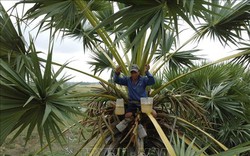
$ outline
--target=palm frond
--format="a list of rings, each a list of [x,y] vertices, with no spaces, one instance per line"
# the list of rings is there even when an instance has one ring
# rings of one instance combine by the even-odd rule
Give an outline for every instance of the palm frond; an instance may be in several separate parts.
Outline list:
[[[239,56],[244,55],[249,53],[249,51],[245,51],[243,52],[242,52],[228,56],[224,58],[222,58],[216,61],[203,66],[199,68],[194,69],[191,71],[185,74],[181,75],[170,81],[166,83],[158,89],[154,91],[153,91],[151,95],[153,95],[153,96],[159,92],[164,88],[175,81],[184,77],[195,72],[205,68],[212,65],[228,60],[232,59]]]
[[[151,32],[149,36],[149,40],[147,44],[146,49],[148,49],[156,39],[158,33],[158,35],[163,34],[164,26],[164,16],[163,9],[161,5],[148,6],[148,5],[142,5],[138,6],[135,6],[127,7],[119,11],[102,22],[97,28],[108,25],[111,25],[111,27],[116,27],[115,32],[122,32],[122,35],[118,38],[116,42],[117,42],[125,37],[134,33],[136,33],[136,37],[132,39],[130,47],[131,48],[135,45],[137,45],[146,32],[147,30],[151,29],[152,32]]]
[[[237,64],[241,64],[242,65],[247,69],[249,69],[250,67],[250,54],[245,54],[247,55],[243,55],[235,58],[230,62]],[[246,51],[250,51],[250,44],[248,43],[246,43],[242,42],[244,43],[240,43],[244,46],[246,47],[240,48],[238,50]]]
[[[250,124],[246,124],[246,122],[245,121],[241,121],[241,119],[233,117],[228,117],[230,121],[226,121],[220,126],[218,126],[219,131],[217,136],[216,134],[216,136],[220,141],[229,147],[233,147],[237,145],[241,144],[248,141],[250,138]]]
[[[250,143],[248,140],[248,142],[241,144],[231,149],[224,152],[220,152],[222,153],[211,155],[214,156],[219,156],[230,155],[241,154],[245,155],[243,154],[249,154]]]
[[[16,30],[9,16],[2,6],[2,4],[0,4],[0,32],[1,38],[0,36],[1,41],[0,43],[1,53],[2,51],[1,56],[6,55],[4,56],[9,56],[6,54],[11,53],[15,56],[20,54],[24,54],[26,52],[25,45],[25,41],[23,40],[23,36],[21,31],[19,31],[20,29],[20,25],[16,25],[18,26],[18,29]],[[18,17],[16,19],[18,22]]]
[[[17,23],[17,30],[16,30],[14,25],[11,20],[9,15],[8,14],[4,9],[1,3],[0,4],[0,49],[1,53],[0,54],[0,58],[4,61],[10,63],[13,69],[14,68],[19,71],[20,75],[24,76],[25,74],[25,68],[24,68],[22,63],[20,62],[23,62],[21,55],[23,54],[27,54],[26,45],[23,35],[21,31],[20,21],[18,17],[16,17]]]
[[[202,59],[201,58],[197,56],[194,56],[196,55],[192,53],[194,53],[200,50],[198,50],[198,49],[196,50],[184,51],[180,51],[173,54],[169,59],[169,65],[168,65],[170,69],[184,68],[187,67],[191,68],[193,65],[194,67],[194,65],[193,61],[198,60]]]
[[[180,139],[178,133],[176,138],[174,138],[174,146],[173,146],[178,156],[197,156],[204,155],[205,151],[208,147],[208,146],[203,148],[203,149],[198,150],[194,148],[195,140],[194,138],[191,143],[187,145],[186,144],[186,139],[184,135]]]
[[[63,65],[56,74],[52,74],[51,63],[50,59],[43,74],[42,72],[39,60],[36,53],[32,50],[31,55],[32,59],[24,58],[26,66],[28,69],[30,77],[28,80],[23,78],[7,64],[2,59],[1,62],[1,106],[1,132],[4,132],[1,136],[1,145],[7,136],[16,129],[18,129],[13,139],[14,139],[26,128],[28,128],[26,142],[28,141],[35,127],[37,128],[42,146],[43,140],[43,134],[45,134],[46,139],[50,146],[50,136],[51,132],[60,143],[62,135],[59,126],[61,124],[65,124],[70,121],[73,121],[71,117],[72,114],[81,114],[78,110],[79,104],[73,101],[66,94],[71,87],[62,89],[61,86],[70,78],[64,77],[58,80],[56,80],[64,67]],[[11,121],[10,126],[6,121]]]
[[[83,24],[79,24],[74,28],[69,28],[66,30],[64,30],[64,36],[68,36],[74,38],[78,40],[82,40],[83,47],[84,53],[87,49],[91,50],[95,50],[95,46],[96,44],[98,45],[102,43],[102,41],[97,37],[97,33],[92,31],[93,27],[87,22],[83,22]]]
[[[184,119],[177,117],[173,116],[171,117],[175,118],[181,122],[185,123],[185,124],[189,125],[194,128],[196,129],[206,136],[210,139],[222,149],[225,151],[229,149],[228,148],[220,142],[213,137],[213,136],[199,128],[200,127],[196,126],[189,122]]]
[[[51,29],[50,28],[50,27],[52,23],[55,28],[55,32],[61,30],[67,30],[68,28],[73,29],[77,27],[77,26],[83,18],[82,14],[81,14],[73,1],[67,1],[69,0],[63,1],[57,1],[59,0],[51,1],[30,0],[26,1],[17,3],[19,4],[26,3],[31,4],[35,4],[26,12],[25,17],[25,19],[36,19],[41,16],[45,16],[44,17],[41,21],[38,31]]]
[[[92,70],[94,71],[94,75],[98,73],[101,74],[104,70],[111,69],[112,69],[113,65],[112,58],[113,60],[113,56],[112,55],[108,50],[100,49],[100,51],[93,51],[92,58],[93,61],[89,61],[88,64],[92,65],[90,66],[95,68]]]
[[[249,72],[239,65],[229,64],[219,64],[217,65],[211,66],[196,72],[175,82],[170,85],[156,97],[155,102],[163,105],[162,109],[173,114],[176,112],[181,112],[183,113],[176,115],[178,116],[187,119],[202,127],[206,125],[218,131],[219,133],[210,132],[221,142],[230,147],[237,145],[235,144],[243,143],[239,141],[244,139],[240,137],[249,138],[249,133],[247,129],[249,120],[246,114],[249,109],[248,101],[250,96],[249,87],[249,79],[244,79],[249,76]],[[199,122],[195,123],[199,112],[203,110],[193,111],[195,105],[191,106],[192,101],[200,104],[198,105],[207,111],[203,111],[203,115],[208,113],[206,120],[199,120]],[[170,81],[179,75],[180,75],[189,71],[166,71],[164,81]],[[186,114],[180,110],[185,109],[187,105],[189,114],[195,114],[193,120],[190,115]],[[185,94],[192,97],[186,97],[189,100],[185,102]],[[181,109],[177,111],[173,111],[177,108]],[[229,139],[235,137],[238,139]],[[206,123],[208,124],[201,124]]]
[[[250,6],[249,1],[242,1],[240,2],[236,0],[232,1],[228,1],[220,8],[211,8],[212,11],[216,12],[216,16],[215,14],[205,14],[204,18],[206,22],[206,24],[197,29],[202,32],[204,32],[197,37],[198,41],[206,35],[211,37],[213,40],[217,39],[219,40],[221,44],[225,45],[231,43],[237,45],[237,40],[242,40],[241,35],[243,33],[248,33],[249,35],[249,27],[250,21],[249,23],[250,18],[249,13]]]

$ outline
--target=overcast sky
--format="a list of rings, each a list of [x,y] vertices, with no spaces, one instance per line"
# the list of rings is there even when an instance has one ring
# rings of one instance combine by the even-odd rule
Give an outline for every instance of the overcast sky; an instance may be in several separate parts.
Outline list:
[[[79,69],[86,72],[91,73],[90,67],[86,62],[90,60],[89,54],[84,53],[81,41],[70,38],[64,38],[62,41],[59,37],[56,41],[53,52],[53,61],[64,64],[67,61],[72,60],[69,66]],[[206,56],[210,61],[216,60],[229,54],[232,50],[237,47],[232,47],[233,49],[229,47],[224,47],[217,41],[202,40],[196,48],[197,49],[202,49],[201,54]],[[40,34],[36,40],[36,47],[38,51],[47,52],[48,48],[49,32],[44,32]],[[70,81],[80,82],[78,81],[87,82],[97,82],[97,80],[79,73],[74,72],[67,69],[66,74],[75,77]],[[0,0],[6,10],[8,10],[16,1],[12,0]],[[189,31],[184,31],[180,38],[182,42],[187,41],[194,31]],[[25,37],[26,41],[29,41],[28,35],[29,33],[35,36],[36,31],[31,31],[27,29],[25,32]],[[103,79],[108,80],[110,75],[109,73],[105,72],[101,76]],[[196,45],[191,45],[184,49],[192,49]],[[30,26],[31,29],[34,26]],[[46,57],[46,55],[43,56]]]

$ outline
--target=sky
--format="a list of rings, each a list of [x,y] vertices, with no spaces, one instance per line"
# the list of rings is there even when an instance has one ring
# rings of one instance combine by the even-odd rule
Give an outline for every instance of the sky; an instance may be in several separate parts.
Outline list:
[[[70,62],[69,66],[86,72],[91,73],[90,66],[86,62],[91,60],[89,54],[88,56],[88,52],[84,52],[83,49],[82,42],[79,40],[75,40],[71,38],[64,38],[62,41],[60,37],[58,37],[54,45],[53,54],[53,61],[59,63],[63,64],[66,62],[70,61]],[[46,53],[48,51],[49,41],[49,33],[50,32],[46,31],[39,34],[35,41],[35,43],[37,51],[41,51]],[[85,75],[79,73],[74,71],[65,69],[66,76],[67,75],[69,75],[73,77],[75,77],[70,80],[72,81],[77,82],[98,82],[97,80]],[[24,34],[26,42],[30,41],[29,40],[29,34],[34,37],[36,36],[36,31],[37,29],[31,31],[31,30],[35,25],[36,24],[32,24],[26,29]],[[11,0],[0,0],[5,9],[6,10],[7,10],[14,5],[17,1]],[[108,80],[110,75],[111,74],[102,74],[101,77],[106,80]],[[46,58],[46,54],[42,55],[41,56],[41,57]],[[18,9],[22,10],[21,5]],[[54,70],[58,69],[56,66]],[[13,23],[15,23],[14,19],[13,21],[12,19]],[[21,10],[19,14],[21,15]]]
[[[60,37],[56,40],[54,47],[53,54],[53,61],[60,63],[64,63],[68,61],[72,61],[68,66],[81,70],[85,72],[92,73],[91,68],[86,62],[91,60],[88,52],[84,52],[83,49],[82,44],[80,40],[75,40],[71,38],[64,38],[62,41]],[[211,41],[208,39],[200,41],[198,46],[192,44],[185,48],[187,49],[191,49],[195,47],[196,49],[201,49],[200,55],[206,56],[207,60],[213,61],[229,55],[232,50],[237,48],[233,46],[231,47],[224,47],[217,41]],[[49,31],[45,31],[38,35],[38,39],[36,37],[35,44],[38,51],[48,52]],[[69,70],[65,70],[66,75],[70,75],[74,77],[69,81],[78,82],[98,82],[97,80],[85,75]],[[6,11],[12,6],[13,6],[16,1],[12,0],[0,0]],[[31,31],[31,28],[36,25],[33,24],[26,30],[24,35],[26,41],[29,41],[29,33],[34,37],[36,34],[36,30]],[[193,33],[193,31],[184,31],[180,38],[180,42],[184,42],[189,39],[189,38]],[[102,79],[109,80],[110,73],[106,71],[100,75]],[[46,53],[44,55],[40,57],[46,57]]]

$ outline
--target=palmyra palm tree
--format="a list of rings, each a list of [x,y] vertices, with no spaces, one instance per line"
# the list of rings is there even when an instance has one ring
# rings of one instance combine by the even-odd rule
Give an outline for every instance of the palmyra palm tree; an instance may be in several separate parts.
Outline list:
[[[51,31],[50,45],[47,60],[43,60],[39,58],[32,40],[26,46],[21,37],[21,30],[17,33],[7,14],[1,5],[1,145],[10,133],[17,129],[14,139],[26,128],[28,128],[26,142],[36,126],[42,143],[44,134],[51,148],[51,133],[58,141],[64,135],[58,125],[72,119],[71,115],[85,114],[84,120],[75,124],[81,127],[92,127],[92,134],[75,154],[78,154],[91,140],[96,139],[96,143],[88,155],[132,154],[129,152],[145,153],[149,155],[202,155],[219,153],[224,154],[240,153],[249,150],[249,144],[249,112],[249,64],[250,46],[245,42],[249,36],[249,14],[250,6],[249,1],[216,1],[204,0],[196,1],[174,0],[150,0],[136,1],[126,0],[108,1],[100,0],[92,1],[70,0],[58,1],[25,0],[18,3],[30,3],[34,4],[21,19],[26,20],[43,17],[40,23],[39,32],[47,29]],[[152,64],[151,72],[155,75],[157,82],[151,89],[149,96],[154,97],[154,106],[159,116],[155,119],[149,114],[138,114],[127,130],[122,133],[116,131],[115,126],[123,117],[114,115],[114,106],[111,102],[120,97],[127,101],[126,90],[114,84],[99,77],[52,61],[54,35],[60,31],[65,36],[81,38],[85,49],[90,50],[93,55],[93,61],[88,63],[93,64],[95,74],[101,73],[105,69],[113,69],[116,63],[120,65],[124,75],[129,75],[129,69],[132,63],[137,63],[143,70],[144,64]],[[193,61],[201,59],[193,54],[197,49],[183,50],[186,45],[193,41],[202,42],[203,37],[210,37],[219,41],[224,45],[234,44],[238,46],[246,45],[235,54],[211,63],[205,63],[199,66],[194,65]],[[70,78],[57,79],[63,68],[68,68],[95,78],[101,82],[103,88],[86,94],[67,92],[71,87],[65,89],[60,86]],[[183,21],[196,32],[185,42],[179,45],[178,38],[183,30],[179,21]],[[143,140],[138,139],[137,130],[139,122],[143,124],[150,135]],[[85,97],[92,101],[87,105],[87,111],[83,113],[79,110],[78,100]],[[236,63],[243,63],[244,68],[234,65],[222,65],[218,67],[214,65],[234,58]],[[224,127],[230,125],[230,121],[236,121],[241,129],[230,131]],[[233,142],[226,139],[230,134],[233,138],[235,132],[243,137]],[[62,66],[58,71],[52,73],[52,64]],[[239,80],[235,80],[237,73],[241,75]],[[227,149],[238,144],[238,148]],[[220,131],[216,135],[213,130]],[[42,67],[40,62],[46,62]],[[235,95],[242,97],[236,99]]]

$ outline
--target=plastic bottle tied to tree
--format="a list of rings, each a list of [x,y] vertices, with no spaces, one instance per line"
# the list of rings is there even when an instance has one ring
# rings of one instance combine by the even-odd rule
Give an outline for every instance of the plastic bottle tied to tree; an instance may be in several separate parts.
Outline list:
[[[147,136],[146,130],[144,128],[140,123],[138,126],[138,135],[141,139]]]
[[[141,99],[141,111],[144,113],[151,113],[152,112],[153,104],[153,98],[151,97],[144,97],[142,98]]]
[[[121,132],[126,129],[126,128],[130,122],[132,120],[129,118],[125,118],[125,119],[120,122],[120,123],[116,125],[116,128]]]
[[[124,106],[124,100],[122,99],[117,99],[116,102],[115,114],[118,115],[123,115],[125,113]]]

